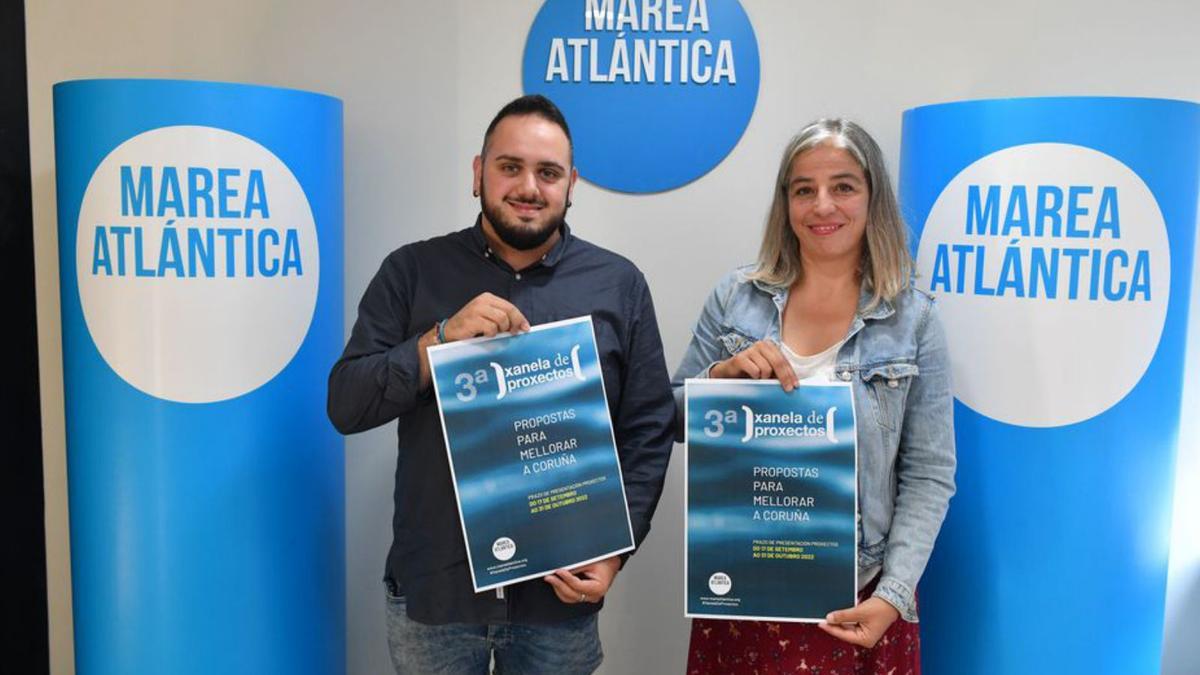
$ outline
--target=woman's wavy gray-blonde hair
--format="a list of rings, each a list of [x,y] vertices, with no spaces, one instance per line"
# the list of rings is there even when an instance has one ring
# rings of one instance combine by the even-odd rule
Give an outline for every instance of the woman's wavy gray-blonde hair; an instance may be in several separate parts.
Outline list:
[[[789,223],[788,184],[793,160],[803,152],[822,145],[830,145],[846,150],[863,168],[869,189],[866,240],[860,264],[862,281],[871,293],[868,309],[883,300],[891,300],[909,285],[913,267],[907,241],[907,228],[902,218],[879,147],[869,134],[856,123],[843,119],[819,119],[803,128],[788,144],[782,155],[756,268],[749,278],[777,286],[789,286],[801,277],[802,271],[798,240]]]

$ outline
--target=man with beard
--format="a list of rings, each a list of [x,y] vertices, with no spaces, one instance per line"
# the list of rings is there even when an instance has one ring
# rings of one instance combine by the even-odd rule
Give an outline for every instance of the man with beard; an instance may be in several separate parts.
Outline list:
[[[487,673],[493,655],[499,673],[593,673],[601,661],[596,615],[623,561],[616,557],[490,592],[474,594],[426,352],[429,346],[474,337],[526,331],[531,325],[591,314],[593,322],[635,540],[643,541],[661,492],[672,443],[674,406],[651,297],[643,276],[630,261],[575,237],[564,220],[576,179],[569,129],[559,109],[543,96],[524,96],[503,107],[486,130],[481,154],[474,159],[473,191],[482,208],[474,227],[402,247],[388,256],[364,294],[349,344],[330,374],[328,408],[332,422],[343,434],[363,431],[398,418],[399,460],[396,474],[394,536],[385,571],[390,649],[397,673]]]

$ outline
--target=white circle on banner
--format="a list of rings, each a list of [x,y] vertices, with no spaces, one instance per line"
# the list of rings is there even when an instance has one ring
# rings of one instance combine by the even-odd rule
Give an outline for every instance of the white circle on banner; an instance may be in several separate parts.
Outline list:
[[[926,220],[917,256],[918,285],[936,295],[948,342],[955,396],[971,409],[1001,422],[1028,427],[1056,427],[1084,421],[1109,409],[1129,393],[1145,373],[1158,346],[1169,302],[1170,254],[1165,221],[1157,201],[1144,181],[1121,161],[1093,149],[1070,144],[1040,143],[1009,147],[981,158],[959,173],[940,194]]]
[[[171,126],[144,132],[120,144],[97,167],[84,193],[78,221],[76,259],[80,298],[86,325],[102,357],[124,381],[150,395],[175,402],[206,403],[238,397],[267,383],[291,361],[306,336],[315,308],[319,279],[318,241],[311,207],[296,177],[278,157],[257,142],[226,130],[199,126]]]
[[[516,554],[516,544],[510,537],[501,537],[494,541],[492,549],[494,557],[498,560],[503,561],[508,561]]]
[[[731,578],[728,574],[721,572],[716,572],[710,576],[709,585],[710,591],[719,596],[723,596],[729,593],[732,588],[732,583]]]

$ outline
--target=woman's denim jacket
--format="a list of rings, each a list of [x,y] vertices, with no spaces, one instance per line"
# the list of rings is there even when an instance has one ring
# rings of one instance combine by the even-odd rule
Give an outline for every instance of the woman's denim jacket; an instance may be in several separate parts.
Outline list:
[[[837,355],[835,375],[853,383],[858,440],[859,536],[858,568],[868,569],[882,564],[882,575],[874,593],[897,608],[906,621],[917,621],[914,591],[924,569],[954,490],[955,451],[949,365],[944,334],[931,296],[910,287],[890,302],[882,301],[871,309],[864,309],[871,295],[864,292],[844,343]],[[736,269],[719,283],[704,306],[687,351],[672,381],[678,410],[682,410],[683,382],[688,377],[707,377],[710,367],[764,339],[779,340],[782,314],[789,289],[746,280],[752,266]],[[682,439],[682,418],[679,414],[676,434]]]

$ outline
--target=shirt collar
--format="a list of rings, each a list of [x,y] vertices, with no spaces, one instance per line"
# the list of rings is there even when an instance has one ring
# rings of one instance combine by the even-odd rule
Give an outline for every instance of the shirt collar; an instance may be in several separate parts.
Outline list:
[[[573,237],[568,224],[564,221],[560,227],[560,236],[558,242],[544,255],[539,264],[546,267],[553,267],[561,260],[570,241]],[[483,232],[482,223],[482,213],[476,219],[474,226],[470,230],[470,235],[474,248],[486,257],[500,263],[504,263],[492,251]]]

